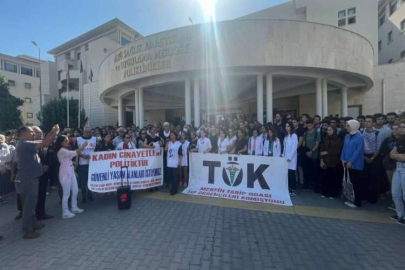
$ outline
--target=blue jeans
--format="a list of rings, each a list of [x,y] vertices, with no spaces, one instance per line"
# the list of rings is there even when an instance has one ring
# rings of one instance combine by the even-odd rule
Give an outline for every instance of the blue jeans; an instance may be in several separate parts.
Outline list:
[[[92,200],[92,192],[88,190],[88,177],[89,165],[78,165],[77,171],[78,173],[81,191],[82,193],[82,199],[85,200],[88,198],[91,198]]]
[[[392,197],[395,204],[396,211],[397,213],[398,219],[403,218],[405,217],[405,163],[401,163],[399,162],[398,161],[396,170],[394,171],[392,183]]]

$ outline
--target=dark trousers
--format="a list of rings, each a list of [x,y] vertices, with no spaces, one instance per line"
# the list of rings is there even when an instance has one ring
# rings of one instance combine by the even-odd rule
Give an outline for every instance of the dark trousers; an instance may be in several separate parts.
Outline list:
[[[93,198],[92,193],[89,189],[88,191],[88,177],[89,165],[78,165],[77,171],[79,176],[80,187],[81,189],[82,195],[82,199],[85,200],[88,198]]]
[[[167,165],[167,155],[165,152],[164,156],[164,160],[163,158],[164,162],[162,163],[164,163],[163,174],[163,182],[167,185],[169,185],[171,183],[171,179],[169,174],[168,171],[169,171]]]
[[[38,195],[38,200],[36,206],[36,214],[37,218],[39,218],[45,215],[45,209],[46,195],[48,184],[48,179],[47,174],[46,174],[39,178]]]
[[[364,194],[363,174],[363,171],[351,169],[347,170],[349,171],[350,180],[353,185],[353,189],[355,194],[355,202],[354,204],[359,207],[361,207]]]
[[[310,188],[312,187],[314,191],[319,192],[320,190],[319,170],[320,170],[319,160],[317,159],[312,159],[305,156],[305,162],[303,167],[304,173],[304,188]]]
[[[178,190],[178,176],[179,170],[176,166],[176,168],[167,167],[168,177],[169,178],[172,185],[172,192],[177,192]]]
[[[290,191],[295,190],[296,190],[296,171],[294,170],[290,170],[289,168],[288,173],[288,186]]]
[[[325,170],[321,169],[321,187],[322,195],[326,197],[338,197],[339,195],[339,191],[341,187],[342,183],[342,180],[341,171],[343,171],[343,167],[339,163],[337,166],[333,167],[329,167]]]
[[[17,193],[17,207],[18,211],[22,212],[23,210],[23,206],[22,197],[20,193]]]
[[[23,223],[22,228],[23,232],[33,231],[36,221],[35,214],[35,210],[36,204],[38,197],[38,186],[39,188],[38,178],[34,179],[26,179],[19,182],[15,183],[17,193],[21,195],[23,207],[23,215],[22,219]]]
[[[377,158],[371,163],[364,162],[363,178],[365,197],[370,203],[377,203],[380,193],[381,188],[380,175],[381,171],[380,170],[382,161],[378,158]],[[373,155],[365,155],[365,156],[370,158]]]

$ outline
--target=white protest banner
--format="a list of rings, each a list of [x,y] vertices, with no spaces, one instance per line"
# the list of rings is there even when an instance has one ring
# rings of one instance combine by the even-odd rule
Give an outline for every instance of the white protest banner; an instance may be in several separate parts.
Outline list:
[[[100,193],[111,192],[116,191],[119,186],[121,186],[121,175],[125,186],[127,184],[127,170],[124,168],[121,173],[121,167],[128,166],[128,178],[131,186],[131,190],[145,189],[163,185],[163,160],[162,151],[156,152],[155,149],[138,149],[134,150],[126,150],[103,152],[96,152],[92,153],[89,165],[88,186],[89,190]]]
[[[287,159],[283,158],[262,157],[258,156],[205,154],[197,153],[190,153],[190,174],[189,185],[183,192],[184,194],[205,196],[253,202],[257,202],[289,206],[292,206],[288,188],[288,166]]]

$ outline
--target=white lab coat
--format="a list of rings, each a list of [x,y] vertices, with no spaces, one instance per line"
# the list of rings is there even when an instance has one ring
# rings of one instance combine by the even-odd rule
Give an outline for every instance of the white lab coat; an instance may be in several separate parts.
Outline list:
[[[263,142],[261,137],[256,137],[256,139],[254,139],[254,137],[253,136],[249,138],[248,145],[248,155],[252,155],[253,149],[254,140],[255,140],[256,140],[256,147],[255,156],[262,156],[263,154]]]
[[[279,138],[276,138],[276,141],[272,142],[273,144],[273,157],[281,157],[281,144]],[[266,139],[265,140],[263,150],[263,156],[267,156],[270,154],[268,153],[269,145],[270,141]]]
[[[284,149],[283,154],[282,156],[290,160],[290,162],[288,162],[288,169],[291,170],[296,170],[297,166],[297,154],[298,138],[296,134],[291,134],[293,135],[286,136],[284,139]]]

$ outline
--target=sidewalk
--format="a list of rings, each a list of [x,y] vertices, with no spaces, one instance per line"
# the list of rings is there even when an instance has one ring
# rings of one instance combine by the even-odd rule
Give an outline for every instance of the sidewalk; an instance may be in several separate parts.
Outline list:
[[[261,204],[183,195],[169,196],[166,189],[154,193],[136,192],[131,209],[122,211],[117,210],[116,198],[108,198],[99,194],[95,195],[96,202],[80,205],[86,212],[69,220],[62,220],[58,195],[55,190],[47,197],[47,212],[55,217],[49,221],[45,221],[46,227],[41,230],[41,237],[34,240],[23,240],[21,232],[21,221],[13,221],[16,214],[15,194],[9,194],[4,198],[8,201],[0,205],[0,234],[6,238],[0,242],[0,269],[87,269],[273,269],[403,269],[405,262],[403,254],[403,244],[405,240],[405,229],[386,218],[393,213],[382,206],[377,210],[368,210],[369,205],[360,210],[346,209],[342,202],[323,199],[311,192],[307,194],[303,192],[293,199],[295,207],[270,206]],[[357,216],[365,216],[368,222],[348,220]],[[321,218],[326,213],[332,213],[333,218]],[[347,211],[355,212],[351,218],[347,218]],[[374,221],[369,217],[380,216],[385,217]],[[343,214],[343,218],[336,215],[340,210]],[[322,207],[315,206],[319,199]]]

